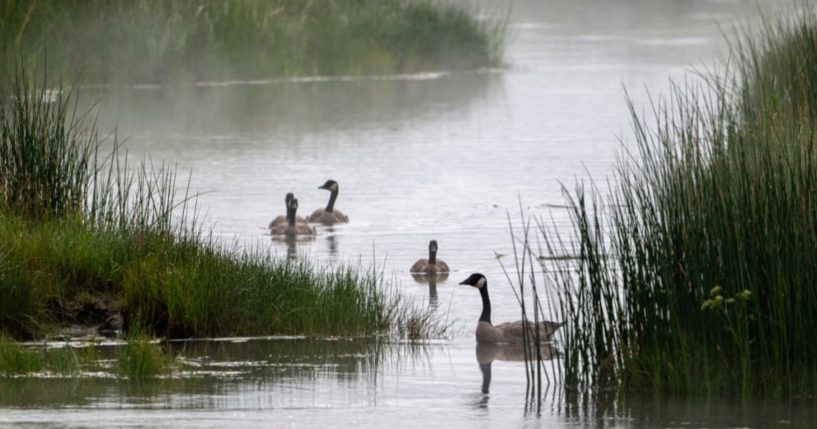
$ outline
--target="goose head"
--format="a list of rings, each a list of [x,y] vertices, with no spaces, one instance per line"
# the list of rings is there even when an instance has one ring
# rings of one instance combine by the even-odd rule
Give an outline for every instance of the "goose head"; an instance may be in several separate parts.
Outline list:
[[[330,179],[326,181],[323,185],[319,186],[318,189],[324,189],[328,190],[332,192],[337,192],[339,188],[338,183],[335,181]]]
[[[294,198],[294,194],[290,192],[286,194],[285,199],[286,206],[289,207],[289,205],[290,201]]]
[[[432,253],[436,253],[438,249],[438,245],[436,240],[431,240],[429,243],[429,252]]]
[[[484,288],[487,284],[487,280],[483,274],[477,273],[473,273],[466,279],[459,284],[464,285],[468,285],[480,289]]]

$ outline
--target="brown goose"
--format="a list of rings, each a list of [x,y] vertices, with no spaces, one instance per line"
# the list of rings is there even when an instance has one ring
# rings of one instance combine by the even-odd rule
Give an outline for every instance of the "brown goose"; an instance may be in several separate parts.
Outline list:
[[[317,189],[325,189],[331,192],[330,198],[326,208],[316,210],[309,216],[308,221],[312,223],[320,223],[324,225],[333,225],[337,223],[346,223],[349,221],[348,217],[334,207],[338,194],[339,188],[338,183],[330,179]]]
[[[426,274],[449,273],[449,266],[443,260],[435,258],[438,248],[436,240],[431,240],[429,243],[429,259],[422,258],[414,263],[410,270],[411,273],[422,273]]]
[[[476,338],[478,343],[497,343],[512,344],[521,342],[523,339],[523,323],[520,321],[505,323],[494,326],[491,322],[491,308],[487,285],[487,280],[481,273],[473,273],[467,279],[459,284],[468,285],[479,289],[482,300],[483,308],[478,323],[476,331]],[[544,321],[537,324],[529,323],[530,334],[535,338],[537,329],[539,337],[542,342],[548,341],[553,334],[563,323],[548,321]]]
[[[269,225],[268,228],[272,229],[275,226],[281,224],[286,225],[288,222],[287,215],[279,215],[272,220]],[[285,206],[288,214],[290,209],[289,204],[294,197],[293,193],[287,193],[285,197]],[[300,216],[296,216],[296,223],[307,223],[306,219]]]
[[[287,224],[281,224],[273,226],[270,230],[272,235],[284,235],[287,237],[295,237],[301,235],[313,235],[316,233],[314,228],[305,223],[297,223],[296,220],[297,216],[296,216],[298,205],[298,200],[294,198],[289,201],[287,216],[288,220]]]

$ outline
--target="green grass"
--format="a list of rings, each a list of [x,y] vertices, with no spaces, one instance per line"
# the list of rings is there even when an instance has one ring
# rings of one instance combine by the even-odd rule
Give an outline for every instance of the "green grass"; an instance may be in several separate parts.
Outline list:
[[[28,374],[46,371],[64,374],[76,373],[80,369],[81,357],[75,351],[69,348],[34,350],[18,344],[6,336],[0,335],[0,377],[23,376]]]
[[[166,352],[162,348],[158,343],[148,336],[136,333],[132,333],[128,339],[127,343],[119,349],[116,364],[116,371],[120,376],[124,376],[133,379],[140,379],[157,376],[169,372],[174,359]]]
[[[0,52],[5,64],[16,64],[20,59],[30,67],[44,61],[52,76],[70,78],[77,76],[83,81],[93,83],[121,82],[140,83],[185,80],[255,79],[285,76],[397,73],[444,69],[468,69],[498,65],[501,61],[505,24],[477,22],[468,12],[452,6],[439,6],[425,0],[257,0],[235,1],[175,0],[46,0],[24,2],[1,0],[0,4]]]
[[[98,144],[95,135],[84,133],[87,128],[86,118],[78,118],[72,126],[66,127],[63,121],[68,117],[70,106],[68,98],[57,102],[48,102],[52,93],[47,91],[44,85],[36,91],[26,79],[14,79],[0,102],[0,188],[6,206],[24,215],[41,217],[60,216],[81,210],[89,182],[86,177],[89,163],[93,161]]]
[[[95,347],[91,346],[76,350],[70,347],[57,348],[53,349],[36,346],[24,346],[5,336],[0,335],[0,378],[15,377],[23,377],[46,373],[65,375],[78,374],[82,368],[95,367],[98,358]],[[146,335],[135,332],[129,335],[127,343],[118,348],[114,371],[120,376],[132,379],[140,379],[168,373],[173,365],[173,357],[156,342]]]
[[[635,150],[622,159],[607,196],[593,185],[580,184],[574,192],[566,191],[574,230],[567,236],[540,222],[538,234],[543,248],[528,247],[532,257],[574,257],[544,260],[547,280],[558,290],[561,314],[568,325],[564,331],[564,382],[572,391],[641,390],[679,394],[787,395],[812,394],[817,390],[817,347],[810,331],[817,323],[817,182],[814,117],[817,89],[817,20],[811,11],[796,18],[767,24],[759,39],[743,36],[736,44],[730,67],[720,76],[710,75],[675,86],[667,97],[654,102],[652,114],[642,115],[631,105],[636,141]]]
[[[425,312],[411,310],[395,296],[386,296],[375,274],[361,274],[350,268],[322,271],[304,262],[290,262],[276,259],[264,250],[243,250],[221,247],[212,242],[149,232],[127,233],[94,230],[76,218],[45,221],[33,221],[0,213],[0,243],[4,244],[4,270],[0,276],[0,294],[7,298],[0,303],[0,324],[7,332],[25,337],[37,335],[44,326],[71,323],[79,317],[71,307],[89,294],[124,313],[126,319],[159,334],[175,337],[229,335],[290,334],[327,335],[365,335],[385,332],[394,327],[418,323],[407,317],[426,318]],[[406,335],[414,331],[405,328]]]
[[[315,335],[369,335],[389,333],[415,337],[444,332],[445,328],[413,303],[405,302],[384,284],[380,275],[350,268],[320,269],[305,262],[293,263],[272,258],[268,248],[242,249],[224,247],[205,234],[196,223],[194,199],[176,181],[176,172],[145,161],[135,166],[117,152],[118,144],[103,146],[88,115],[72,115],[71,94],[58,92],[53,98],[42,97],[44,90],[27,84],[21,71],[0,100],[0,249],[0,331],[19,338],[39,337],[54,327],[75,323],[102,323],[107,315],[122,314],[126,329],[137,328],[158,335],[176,337],[230,335],[296,334]]]

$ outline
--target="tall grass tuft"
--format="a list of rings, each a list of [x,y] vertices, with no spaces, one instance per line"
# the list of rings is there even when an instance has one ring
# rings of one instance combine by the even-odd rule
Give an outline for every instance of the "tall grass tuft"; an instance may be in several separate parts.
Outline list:
[[[565,191],[573,227],[568,235],[540,221],[538,253],[549,281],[559,288],[560,311],[568,324],[563,333],[565,386],[583,392],[642,389],[681,394],[710,393],[790,395],[817,391],[817,348],[809,331],[817,322],[817,263],[817,174],[814,117],[817,88],[817,20],[811,11],[790,19],[767,24],[761,38],[743,37],[736,43],[730,66],[720,75],[709,74],[673,86],[668,96],[653,102],[650,114],[642,114],[631,104],[636,149],[621,159],[607,196],[593,185],[580,184],[573,192]]]
[[[6,208],[27,216],[63,216],[81,210],[89,187],[88,172],[91,168],[97,153],[98,143],[95,133],[89,133],[87,118],[81,116],[70,120],[71,97],[63,97],[60,91],[48,90],[46,84],[32,85],[22,69],[16,75],[0,100],[0,194],[2,203]]]
[[[156,341],[142,333],[132,332],[129,337],[126,344],[119,349],[116,365],[116,370],[118,374],[135,380],[157,376],[168,372],[173,362],[173,358],[166,352],[162,348]]]

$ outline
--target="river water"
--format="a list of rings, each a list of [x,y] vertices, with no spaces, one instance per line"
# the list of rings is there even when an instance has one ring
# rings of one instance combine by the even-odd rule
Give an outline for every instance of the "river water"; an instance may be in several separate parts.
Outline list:
[[[508,216],[519,226],[520,206],[525,215],[552,217],[557,227],[566,227],[561,187],[592,176],[602,186],[614,169],[616,156],[630,138],[625,87],[640,110],[646,108],[647,91],[658,94],[667,90],[669,81],[713,65],[726,48],[725,37],[741,26],[758,22],[758,9],[778,4],[772,1],[688,0],[516,0],[510,10],[505,68],[452,73],[445,70],[411,75],[198,83],[171,87],[144,86],[83,90],[83,101],[97,103],[100,129],[117,132],[133,159],[146,156],[191,172],[191,189],[198,193],[204,221],[223,242],[268,248],[284,257],[310,258],[320,265],[347,264],[378,267],[397,289],[422,305],[431,304],[453,327],[451,339],[420,344],[376,343],[371,340],[282,338],[264,339],[225,339],[175,344],[182,358],[182,372],[172,378],[136,383],[90,374],[83,377],[0,380],[0,425],[64,426],[317,427],[340,424],[364,427],[582,427],[735,427],[806,426],[817,417],[808,405],[732,402],[715,398],[683,401],[650,398],[587,408],[577,407],[555,385],[537,413],[526,408],[524,363],[498,360],[492,363],[488,388],[484,369],[495,355],[477,349],[472,333],[481,308],[477,292],[457,284],[475,270],[487,275],[491,287],[494,322],[519,320],[519,307],[499,263],[513,264],[512,250]],[[351,223],[331,228],[319,227],[317,239],[292,245],[270,239],[265,225],[284,210],[284,193],[295,192],[303,215],[325,205],[329,194],[316,188],[331,177],[341,185],[336,207],[348,215]],[[439,241],[439,256],[453,269],[449,278],[433,287],[413,281],[407,270],[416,259],[426,256],[429,239]],[[480,10],[494,16],[509,9],[487,1]]]

